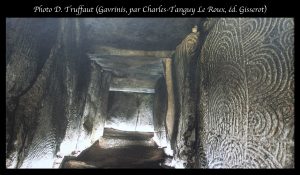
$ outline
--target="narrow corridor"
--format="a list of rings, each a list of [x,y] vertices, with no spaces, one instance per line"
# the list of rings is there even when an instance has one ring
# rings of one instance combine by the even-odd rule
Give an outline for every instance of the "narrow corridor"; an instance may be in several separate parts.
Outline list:
[[[152,168],[159,169],[163,167],[161,165],[167,157],[164,153],[162,148],[158,148],[152,138],[154,133],[148,132],[122,131],[114,129],[105,128],[103,137],[98,141],[95,142],[92,146],[85,150],[75,158],[76,157],[66,157],[62,164],[61,168]]]
[[[169,168],[164,165],[177,169],[196,169],[285,168],[294,168],[295,129],[294,96],[294,18],[288,18],[6,18],[6,169],[50,168]]]

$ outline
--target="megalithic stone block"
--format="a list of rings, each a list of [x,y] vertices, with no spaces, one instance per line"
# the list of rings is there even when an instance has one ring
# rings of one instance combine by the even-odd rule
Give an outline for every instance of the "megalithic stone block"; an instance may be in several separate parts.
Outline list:
[[[167,108],[166,121],[167,135],[169,140],[171,140],[173,132],[175,117],[175,109],[174,94],[174,90],[172,76],[172,59],[170,58],[164,58],[163,60],[164,68],[164,72],[166,83],[167,88],[167,92],[168,96],[167,97],[168,101]]]

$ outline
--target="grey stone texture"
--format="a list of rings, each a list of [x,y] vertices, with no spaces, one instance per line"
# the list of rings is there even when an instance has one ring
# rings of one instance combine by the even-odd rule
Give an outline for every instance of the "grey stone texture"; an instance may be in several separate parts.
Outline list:
[[[152,132],[154,131],[153,124],[153,94],[141,93],[137,93],[117,92],[111,91],[109,97],[109,104],[108,117],[105,124],[105,127],[112,128],[120,130],[129,131],[137,131]]]
[[[23,19],[7,18],[7,45],[6,68],[6,167],[11,168],[52,168],[57,152],[61,156],[68,154],[76,149],[78,138],[83,130],[87,128],[93,132],[94,126],[85,127],[82,121],[85,117],[83,114],[85,108],[99,111],[104,109],[96,107],[97,98],[103,99],[102,103],[106,103],[103,94],[108,93],[109,83],[109,79],[108,75],[98,74],[98,70],[92,64],[85,55],[87,43],[86,44],[83,32],[84,28],[78,19],[39,19],[29,18]],[[95,114],[89,111],[88,117],[92,124],[95,120],[96,125],[103,120],[101,116]],[[103,88],[92,90],[95,85]],[[105,114],[104,110],[100,115]]]
[[[128,128],[133,131],[153,131],[158,145],[163,147],[170,144],[174,152],[173,165],[184,168],[294,168],[294,116],[294,20],[290,18],[210,18],[202,25],[203,19],[183,20],[171,19],[142,21],[146,19],[135,20],[136,24],[130,27],[124,27],[119,34],[119,26],[132,24],[135,19],[106,19],[102,25],[99,20],[86,20],[71,18],[7,18],[6,23],[6,168],[52,168],[56,160],[75,151],[81,151],[89,146],[102,136],[104,127],[117,126],[116,129]],[[173,81],[175,100],[175,121],[171,138],[167,140],[166,131],[167,95],[165,78],[158,79],[155,88],[155,94],[109,92],[111,79],[116,78],[94,61],[89,59],[87,54],[92,46],[106,44],[116,32],[118,36],[107,45],[115,48],[126,42],[124,49],[146,49],[148,44],[140,44],[144,37],[149,43],[148,51],[158,49],[161,41],[164,50],[173,48],[178,45],[172,59]],[[171,40],[167,41],[155,28],[162,21],[169,22],[159,28],[172,27],[161,34],[171,33]],[[194,23],[198,24],[198,32],[187,33],[187,28],[191,28]],[[148,84],[146,80],[139,79],[137,85]],[[137,31],[124,35],[136,27]],[[162,75],[161,68],[155,79]],[[185,35],[181,43],[176,42]],[[108,24],[101,32],[101,26]],[[155,66],[146,69],[151,72]],[[129,46],[135,39],[134,47]],[[171,31],[181,31],[179,35]],[[153,25],[149,30],[144,27]],[[86,31],[91,31],[88,35]]]
[[[294,44],[294,22],[292,18],[215,18],[205,24],[205,35],[200,35],[204,41],[204,45],[198,46],[202,50],[196,59],[195,68],[187,64],[194,57],[189,54],[183,54],[194,50],[192,45],[184,42],[178,46],[174,58],[177,92],[177,101],[178,109],[176,126],[178,127],[177,138],[174,143],[175,153],[174,160],[181,163],[180,167],[211,168],[294,168]],[[189,72],[196,72],[196,76],[189,76]],[[196,88],[196,94],[193,96],[193,88]]]
[[[196,143],[196,137],[195,135],[197,123],[196,110],[197,90],[196,92],[197,81],[196,79],[198,66],[197,68],[199,57],[198,59],[200,45],[199,44],[199,37],[201,36],[199,31],[193,32],[186,36],[186,38],[176,47],[176,51],[173,57],[173,76],[174,82],[175,104],[175,120],[174,133],[171,137],[171,145],[173,150],[175,151],[174,158],[178,165],[176,166],[181,167],[192,168],[195,161],[195,157],[197,150],[195,149]]]
[[[166,147],[167,145],[166,125],[167,102],[167,94],[166,83],[164,77],[161,77],[157,82],[155,88],[154,100],[153,107],[153,116],[154,132],[155,138],[157,139],[156,141],[158,145],[162,147]]]
[[[221,18],[216,23],[207,36],[201,52],[201,84],[199,104],[201,124],[198,134],[204,148],[203,152],[199,152],[201,160],[199,162],[207,162],[207,168],[294,168],[294,162],[294,41],[294,22],[292,18]]]

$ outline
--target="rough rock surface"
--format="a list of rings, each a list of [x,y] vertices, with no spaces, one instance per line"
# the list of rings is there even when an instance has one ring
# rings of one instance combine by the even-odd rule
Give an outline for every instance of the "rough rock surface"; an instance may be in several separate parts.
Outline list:
[[[166,157],[162,149],[157,148],[157,146],[152,139],[153,133],[142,132],[128,131],[120,131],[118,130],[105,128],[104,133],[102,139],[96,142],[90,147],[84,151],[78,156],[75,158],[70,158],[65,160],[62,164],[62,168],[157,168],[155,169],[162,168],[160,165]]]
[[[177,139],[175,143],[175,155],[174,159],[176,167],[223,168],[294,168],[294,162],[294,50],[294,23],[292,19],[286,18],[223,18],[210,21],[204,25],[208,32],[201,50],[201,55],[197,55],[198,64],[196,68],[191,64],[193,59],[186,54],[195,50],[185,42],[188,47],[182,44],[177,47],[174,63],[177,90],[176,95],[177,113]],[[196,72],[195,77],[190,72]],[[196,94],[192,95],[194,91],[196,88]]]
[[[109,102],[108,117],[105,124],[105,127],[112,128],[120,130],[129,131],[137,131],[152,132],[154,131],[153,124],[153,94],[136,93],[116,92],[111,91],[109,97]]]
[[[10,18],[6,22],[7,26],[6,41],[6,139],[7,167],[16,167],[19,161],[24,160],[24,155],[20,155],[20,153],[25,154],[25,149],[24,145],[29,145],[33,138],[34,128],[31,131],[26,128],[37,122],[36,109],[42,95],[39,84],[33,85],[36,80],[44,78],[43,76],[37,77],[41,73],[47,59],[52,56],[51,50],[55,43],[59,32],[59,28],[58,21],[49,19],[45,21],[38,19],[37,20],[31,19],[26,20]],[[44,22],[49,26],[41,29]],[[33,88],[36,88],[36,93],[28,90]],[[33,107],[30,111],[27,109],[31,103]],[[35,94],[35,99],[30,99],[30,95],[32,95]],[[49,38],[48,43],[46,45],[45,38]],[[49,71],[49,65],[45,71]],[[27,93],[27,99],[23,95]],[[47,85],[44,82],[44,87]]]
[[[197,83],[196,80],[197,66],[199,51],[199,39],[200,31],[190,33],[177,47],[173,60],[174,72],[173,70],[174,78],[175,108],[175,120],[174,133],[171,140],[173,150],[175,151],[174,160],[176,162],[176,167],[184,167],[188,168],[192,168],[195,160],[196,150],[195,148],[196,140],[195,132],[197,120],[196,115],[196,101],[197,97],[196,88]]]
[[[200,69],[202,73],[199,105],[201,123],[198,136],[204,146],[203,152],[199,152],[199,167],[218,168],[290,168],[294,167],[294,54],[294,23],[292,18],[220,18],[209,33],[202,49]]]
[[[97,93],[88,95],[98,97],[101,93],[88,90],[90,83],[91,64],[85,54],[86,45],[84,35],[84,26],[80,23],[78,19],[14,19],[12,18],[7,20],[7,28],[6,85],[6,167],[11,168],[51,168],[56,157],[56,152],[67,153],[73,151],[76,147],[76,142],[83,129],[82,119],[86,100],[87,93]],[[109,78],[103,78],[104,85],[108,79]],[[90,117],[96,120],[99,116]]]
[[[155,88],[154,100],[153,109],[153,117],[154,133],[154,137],[157,144],[161,147],[165,147],[169,144],[166,144],[171,141],[167,140],[166,131],[166,123],[167,103],[167,94],[166,83],[164,77],[161,77],[157,82]]]
[[[197,23],[204,18],[171,18],[166,18],[87,18],[84,22],[89,25],[89,29],[87,33],[91,41],[96,45],[106,45],[112,47],[128,49],[147,50],[173,50],[185,35],[189,33],[191,27],[196,23]]]
[[[184,168],[294,168],[294,20],[287,18],[210,18],[202,27],[208,33],[191,33],[178,46],[172,60],[175,101],[175,123],[171,140],[166,138],[167,93],[164,80],[160,79],[155,87],[156,95],[118,92],[109,92],[111,75],[88,58],[86,54],[90,43],[86,41],[86,28],[79,19],[44,19],[32,18],[24,19],[8,18],[6,24],[6,168],[51,168],[56,160],[75,151],[84,149],[100,137],[103,133],[104,122],[108,116],[106,126],[114,126],[118,129],[136,131],[155,131],[154,135],[159,146],[168,145],[169,140],[174,151],[173,166]],[[97,37],[92,44],[105,43],[111,39],[107,31],[97,30],[97,36],[105,36],[106,38]],[[103,165],[100,159],[97,165],[84,162],[69,162],[71,166],[94,167]],[[130,143],[121,139],[116,139],[108,141],[102,138],[108,148],[116,142],[121,145]],[[131,155],[139,149],[146,144],[137,141],[138,147],[129,148],[127,156]],[[116,47],[123,43],[130,49],[131,42],[115,40],[110,45]],[[136,42],[136,49],[160,47],[157,38],[154,47],[139,46],[140,42]],[[111,149],[105,156],[115,155],[117,149]],[[120,24],[128,23],[122,19],[118,19]],[[171,45],[163,48],[174,49]],[[115,32],[120,30],[116,24]],[[139,81],[137,86],[146,82]],[[92,31],[88,37],[94,37]],[[129,36],[119,33],[124,38]],[[117,20],[109,19],[110,23]],[[162,155],[161,149],[157,155]],[[152,71],[155,66],[147,70]],[[148,40],[154,37],[149,35]]]
[[[107,115],[107,108],[109,92],[109,87],[111,78],[111,74],[107,72],[103,71],[103,70],[96,62],[91,62],[91,68],[90,79],[88,88],[85,100],[85,104],[83,112],[83,116],[81,118],[80,123],[77,123],[80,127],[79,131],[75,134],[72,130],[66,135],[74,135],[73,140],[67,140],[61,144],[61,150],[65,150],[68,151],[62,154],[65,155],[70,154],[70,151],[77,150],[83,150],[91,145],[98,139],[103,135],[104,126]]]

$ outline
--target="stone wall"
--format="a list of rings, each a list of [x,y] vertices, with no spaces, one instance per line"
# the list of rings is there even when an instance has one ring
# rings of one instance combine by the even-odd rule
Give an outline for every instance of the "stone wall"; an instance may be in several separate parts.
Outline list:
[[[120,130],[129,131],[135,131],[152,132],[154,131],[153,124],[153,94],[141,93],[130,93],[125,92],[111,91],[109,97],[108,117],[105,123],[105,127],[112,128]]]
[[[62,156],[70,153],[76,149],[78,138],[82,131],[86,129],[83,122],[84,110],[87,106],[92,105],[87,95],[95,98],[106,99],[100,94],[108,92],[107,81],[110,79],[105,75],[97,75],[98,78],[93,78],[94,71],[98,72],[88,59],[85,54],[87,44],[84,35],[84,26],[80,23],[78,19],[51,19],[27,18],[25,19],[7,18],[6,49],[7,53],[6,58],[6,168],[52,168],[57,155]],[[104,87],[99,91],[93,91],[91,86],[95,83]],[[89,116],[93,120],[98,120],[99,116]]]
[[[155,88],[154,100],[153,107],[153,117],[154,133],[154,137],[157,144],[161,147],[167,147],[168,143],[167,142],[166,127],[166,123],[167,103],[167,91],[165,79],[166,78],[162,77],[157,81]]]
[[[199,164],[206,161],[209,168],[294,168],[294,22],[291,18],[223,18],[218,20],[207,36],[201,52],[201,79],[199,105],[201,123],[198,135],[205,149],[201,154]]]
[[[191,33],[177,46],[175,54],[172,59],[173,59],[173,73],[174,83],[175,105],[175,119],[174,134],[172,135],[171,142],[172,148],[175,152],[174,156],[174,160],[177,168],[183,168],[184,167],[189,168],[193,167],[195,160],[196,151],[195,147],[196,141],[196,136],[195,136],[197,125],[196,108],[197,94],[196,89],[197,85],[198,59],[200,45],[200,41],[199,37],[201,36],[199,30]]]
[[[214,18],[209,20],[204,25],[205,32],[201,33],[200,38],[187,42],[194,34],[189,34],[177,48],[174,59],[174,69],[175,78],[177,111],[176,116],[177,138],[174,143],[175,155],[173,160],[176,167],[213,168],[290,168],[294,167],[294,24],[293,19],[285,18]],[[193,57],[194,46],[202,48],[200,54],[196,52],[197,57]],[[203,38],[205,43],[196,45]],[[193,94],[193,88],[197,90]]]
[[[91,62],[90,67],[90,74],[88,88],[86,93],[85,100],[83,103],[84,107],[82,114],[79,118],[78,123],[74,123],[73,126],[78,126],[77,132],[71,129],[66,135],[69,137],[65,137],[64,142],[60,146],[60,150],[65,152],[59,152],[63,155],[69,155],[73,150],[79,151],[83,150],[89,147],[103,135],[104,126],[107,115],[108,98],[109,94],[109,89],[111,78],[111,74],[105,71],[95,62]]]
[[[205,32],[194,32],[188,35],[176,49],[172,62],[175,103],[175,119],[170,142],[174,153],[173,166],[190,168],[294,168],[294,19],[283,18],[212,18],[204,25]],[[166,91],[163,80],[156,88],[157,94],[128,94],[114,91],[109,98],[109,86],[111,75],[93,62],[89,61],[85,54],[88,44],[85,39],[84,25],[77,19],[40,19],[36,18],[28,19],[7,18],[6,24],[6,168],[51,168],[57,156],[69,155],[76,150],[83,150],[103,134],[104,121],[108,115],[107,126],[123,123],[130,124],[130,130],[163,132],[158,138],[163,139],[165,122],[166,106]]]

